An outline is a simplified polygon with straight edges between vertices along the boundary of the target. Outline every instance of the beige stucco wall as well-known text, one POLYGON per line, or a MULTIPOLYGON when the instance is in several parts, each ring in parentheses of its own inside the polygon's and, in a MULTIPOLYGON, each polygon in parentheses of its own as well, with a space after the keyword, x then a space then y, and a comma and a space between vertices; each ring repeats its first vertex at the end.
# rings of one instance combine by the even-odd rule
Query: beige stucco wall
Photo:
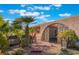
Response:
POLYGON ((71 29, 75 31, 78 37, 79 37, 79 16, 72 16, 74 17, 70 17, 62 19, 55 21, 46 23, 39 25, 40 29, 39 38, 38 36, 39 40, 42 40, 43 38, 43 33, 46 27, 50 25, 55 23, 59 23, 63 24, 68 27, 70 28, 68 29, 71 29))

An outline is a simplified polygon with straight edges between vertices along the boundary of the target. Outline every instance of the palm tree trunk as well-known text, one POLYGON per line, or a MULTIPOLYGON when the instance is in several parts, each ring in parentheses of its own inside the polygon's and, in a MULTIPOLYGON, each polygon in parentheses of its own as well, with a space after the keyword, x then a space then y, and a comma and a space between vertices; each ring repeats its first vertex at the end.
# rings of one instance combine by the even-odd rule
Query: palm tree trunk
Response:
POLYGON ((29 28, 27 23, 25 30, 26 42, 26 46, 29 46, 29 28))

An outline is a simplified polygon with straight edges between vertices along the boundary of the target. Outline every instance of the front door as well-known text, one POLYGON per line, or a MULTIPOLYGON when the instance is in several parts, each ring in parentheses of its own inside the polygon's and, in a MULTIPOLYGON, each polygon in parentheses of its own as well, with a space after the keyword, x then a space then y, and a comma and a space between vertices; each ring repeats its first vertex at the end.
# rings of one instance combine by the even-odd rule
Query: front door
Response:
POLYGON ((54 27, 50 27, 49 32, 49 41, 55 43, 57 42, 57 36, 58 28, 53 26, 54 27))

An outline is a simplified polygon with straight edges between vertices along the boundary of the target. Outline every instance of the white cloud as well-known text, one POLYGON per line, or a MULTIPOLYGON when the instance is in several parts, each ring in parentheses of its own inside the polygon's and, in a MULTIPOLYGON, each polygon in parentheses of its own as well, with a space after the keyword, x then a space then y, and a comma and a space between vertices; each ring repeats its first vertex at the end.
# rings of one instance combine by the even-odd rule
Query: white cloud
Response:
POLYGON ((57 20, 50 20, 47 22, 52 22, 57 20))
POLYGON ((21 10, 15 9, 17 10, 9 10, 9 13, 13 14, 17 13, 21 15, 19 16, 35 16, 33 17, 38 16, 42 13, 38 12, 26 12, 26 10, 21 10))
POLYGON ((12 21, 13 19, 8 18, 4 18, 5 21, 9 21, 7 20, 12 21))
POLYGON ((12 23, 14 19, 10 18, 12 19, 8 18, 4 18, 5 21, 9 21, 10 25, 12 23))
POLYGON ((62 13, 64 14, 60 14, 58 15, 62 17, 71 16, 71 13, 62 13))
POLYGON ((50 17, 50 15, 42 15, 40 16, 36 17, 38 18, 43 18, 50 17))
POLYGON ((53 5, 48 5, 50 6, 38 6, 28 7, 28 10, 50 10, 52 6, 53 5))
POLYGON ((26 5, 25 4, 21 4, 21 7, 25 7, 26 5))
POLYGON ((15 9, 17 10, 9 10, 9 13, 13 14, 18 13, 23 13, 27 11, 25 10, 21 10, 15 9))
POLYGON ((63 5, 59 4, 53 4, 53 6, 57 7, 61 7, 63 5))
POLYGON ((41 10, 50 10, 50 7, 48 6, 42 7, 44 6, 35 6, 34 9, 41 10))
POLYGON ((45 13, 43 12, 39 12, 43 15, 45 13))
POLYGON ((50 20, 46 19, 51 16, 49 15, 44 15, 36 17, 36 19, 39 19, 44 22, 48 22, 50 20))
POLYGON ((41 14, 38 12, 26 12, 24 13, 20 13, 21 16, 35 16, 33 17, 38 16, 41 14))
POLYGON ((50 17, 52 15, 45 15, 45 17, 50 17))
POLYGON ((27 10, 35 10, 31 7, 28 7, 27 10))
POLYGON ((0 13, 5 12, 2 10, 0 10, 0 13))

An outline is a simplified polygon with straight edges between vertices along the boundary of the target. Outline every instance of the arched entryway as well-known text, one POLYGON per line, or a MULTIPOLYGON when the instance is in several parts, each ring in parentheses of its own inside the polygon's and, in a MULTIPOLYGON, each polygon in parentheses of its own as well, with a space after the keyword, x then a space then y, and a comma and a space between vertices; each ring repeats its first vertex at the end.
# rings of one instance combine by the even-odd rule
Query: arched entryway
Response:
POLYGON ((49 26, 49 42, 57 42, 57 38, 58 28, 57 26, 49 26))
POLYGON ((69 28, 63 24, 58 23, 54 23, 49 25, 44 29, 42 36, 42 39, 43 41, 47 41, 51 43, 55 43, 59 42, 58 37, 57 36, 58 32, 66 30, 69 30, 69 28))

